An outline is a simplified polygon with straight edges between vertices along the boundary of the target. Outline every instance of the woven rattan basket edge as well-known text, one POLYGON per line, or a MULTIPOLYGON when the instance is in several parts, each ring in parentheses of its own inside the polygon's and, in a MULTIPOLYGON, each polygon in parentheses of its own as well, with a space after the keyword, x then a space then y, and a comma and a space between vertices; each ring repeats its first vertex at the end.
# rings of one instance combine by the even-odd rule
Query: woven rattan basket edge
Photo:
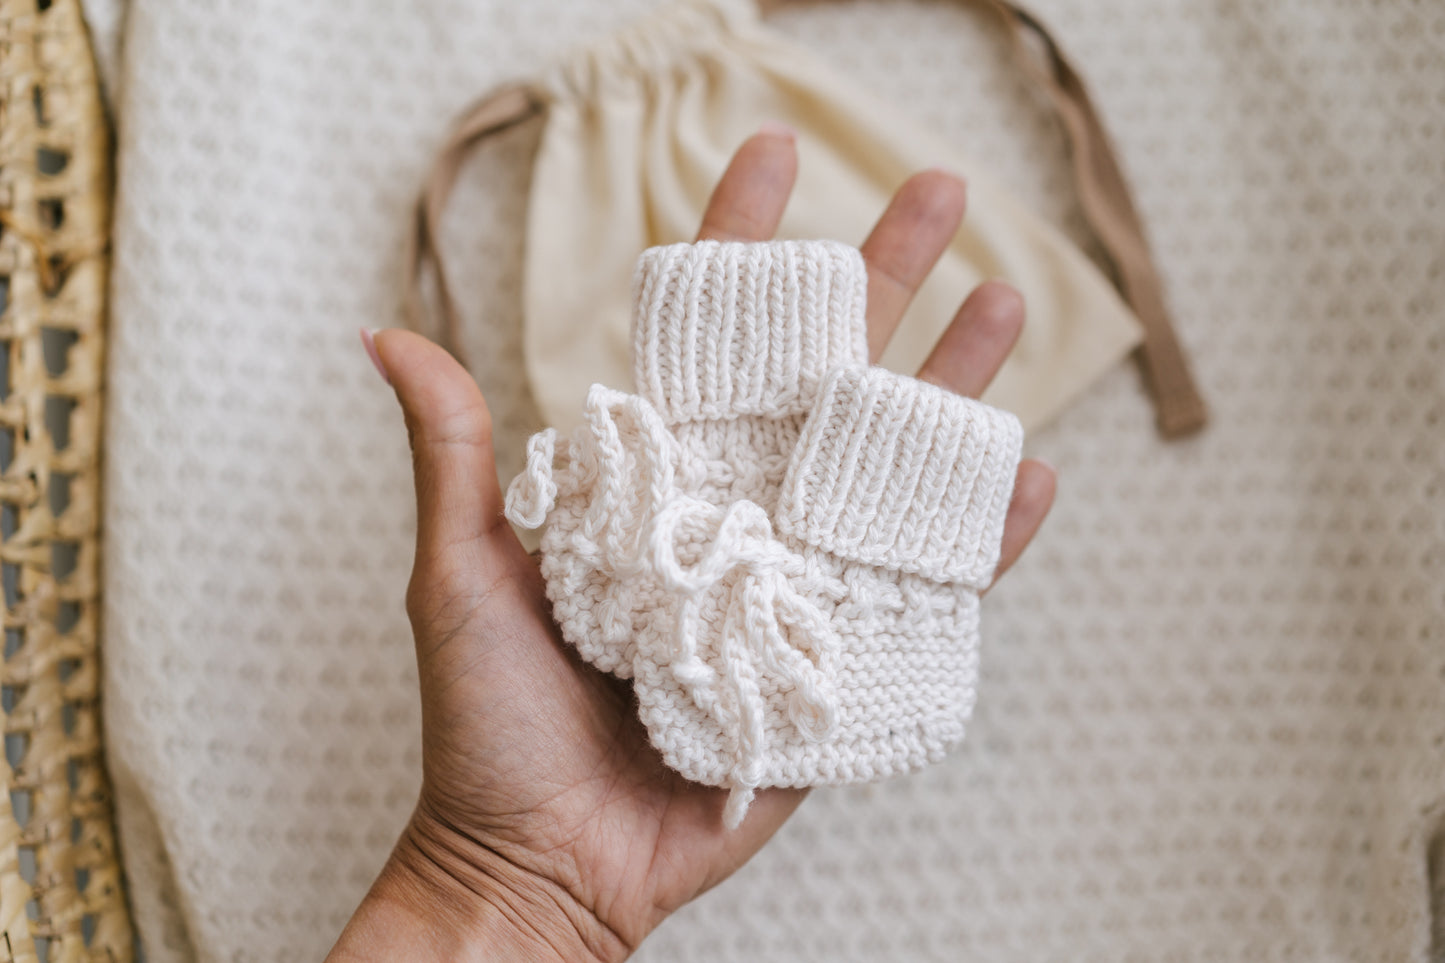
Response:
POLYGON ((111 794, 102 751, 99 701, 100 438, 111 167, 110 138, 79 0, 0 0, 0 279, 4 287, 0 310, 0 387, 0 566, 4 580, 6 635, 0 703, 5 719, 5 760, 0 769, 7 790, 0 802, 0 961, 131 961, 136 950, 116 847, 111 794))

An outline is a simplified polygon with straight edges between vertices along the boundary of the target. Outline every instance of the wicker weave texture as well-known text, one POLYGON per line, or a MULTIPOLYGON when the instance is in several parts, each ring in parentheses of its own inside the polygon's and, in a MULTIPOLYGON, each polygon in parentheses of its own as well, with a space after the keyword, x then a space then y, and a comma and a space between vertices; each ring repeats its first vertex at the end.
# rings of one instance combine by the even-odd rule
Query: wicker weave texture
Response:
POLYGON ((111 795, 103 766, 97 699, 99 435, 109 193, 109 140, 84 24, 77 0, 0 0, 0 346, 0 569, 3 573, 5 643, 0 695, 6 733, 0 812, 0 961, 128 961, 135 956, 112 829, 111 795))

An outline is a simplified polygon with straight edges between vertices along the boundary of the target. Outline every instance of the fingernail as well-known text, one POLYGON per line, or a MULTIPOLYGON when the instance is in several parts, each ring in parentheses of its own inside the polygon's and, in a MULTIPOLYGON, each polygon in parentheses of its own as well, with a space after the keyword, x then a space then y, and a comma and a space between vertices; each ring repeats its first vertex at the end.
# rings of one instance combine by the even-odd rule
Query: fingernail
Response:
POLYGON ((360 331, 360 337, 365 350, 378 373, 386 383, 390 386, 390 379, 376 347, 372 330, 364 327, 360 331))
POLYGON ((779 121, 769 120, 761 124, 757 132, 764 135, 779 137, 794 141, 797 135, 795 129, 779 121))

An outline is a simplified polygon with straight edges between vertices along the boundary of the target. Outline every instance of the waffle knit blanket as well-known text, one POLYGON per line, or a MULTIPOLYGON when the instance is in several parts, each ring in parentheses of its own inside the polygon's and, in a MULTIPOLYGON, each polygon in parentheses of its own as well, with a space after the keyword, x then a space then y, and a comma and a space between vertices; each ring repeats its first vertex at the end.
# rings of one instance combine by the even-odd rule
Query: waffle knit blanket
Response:
MULTIPOLYGON (((877 786, 820 790, 755 862, 659 929, 640 960, 1424 961, 1445 950, 1445 926, 1430 922, 1445 898, 1445 58, 1445 7, 1433 1, 1034 0, 1087 75, 1128 170, 1215 421, 1198 439, 1161 445, 1134 370, 1122 365, 1029 446, 1061 472, 1055 515, 1021 564, 986 601, 978 700, 965 744, 940 766, 877 786)), ((132 898, 150 961, 313 961, 324 953, 373 877, 408 814, 418 780, 417 697, 402 601, 413 524, 406 443, 396 408, 355 343, 356 327, 398 324, 409 204, 449 120, 476 95, 650 9, 654 0, 198 2, 93 0, 120 130, 104 528, 106 730, 132 898)), ((1081 238, 1058 129, 1014 68, 991 20, 957 5, 896 0, 810 7, 780 15, 780 27, 966 147, 1042 213, 1081 238)), ((465 170, 447 230, 479 378, 496 411, 503 476, 515 474, 536 419, 517 365, 521 222, 535 127, 510 132, 465 170)))

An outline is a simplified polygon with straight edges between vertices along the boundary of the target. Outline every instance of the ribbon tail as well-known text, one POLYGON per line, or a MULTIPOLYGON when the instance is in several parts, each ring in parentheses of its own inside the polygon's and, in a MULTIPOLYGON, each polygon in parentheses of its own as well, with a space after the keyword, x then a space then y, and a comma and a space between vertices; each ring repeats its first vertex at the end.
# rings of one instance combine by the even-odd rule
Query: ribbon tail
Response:
POLYGON ((720 651, 722 676, 734 704, 731 708, 735 721, 731 730, 733 758, 730 780, 731 790, 724 814, 724 822, 728 829, 735 829, 741 822, 765 774, 768 739, 765 723, 767 707, 758 682, 759 645, 763 640, 755 633, 766 606, 763 589, 754 578, 745 576, 741 585, 734 586, 724 623, 720 651))
POLYGON ((724 709, 720 704, 716 685, 718 676, 699 656, 697 650, 697 638, 700 622, 697 599, 687 598, 680 601, 674 637, 671 641, 671 649, 665 653, 672 674, 698 708, 725 728, 728 722, 724 709))
POLYGON ((736 784, 730 790, 723 812, 723 822, 726 829, 735 830, 740 826, 756 794, 756 787, 736 784))

